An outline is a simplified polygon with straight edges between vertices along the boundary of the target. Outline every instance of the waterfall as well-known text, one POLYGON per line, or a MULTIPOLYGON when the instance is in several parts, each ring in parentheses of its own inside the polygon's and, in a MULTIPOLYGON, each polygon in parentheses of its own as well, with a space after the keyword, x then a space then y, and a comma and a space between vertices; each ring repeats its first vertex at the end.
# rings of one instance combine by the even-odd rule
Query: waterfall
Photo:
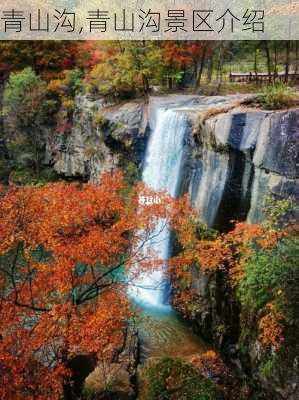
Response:
MULTIPOLYGON (((142 175, 143 182, 149 187, 158 191, 167 191, 173 198, 178 195, 180 188, 180 173, 184 160, 184 147, 187 128, 187 119, 184 113, 169 109, 159 108, 156 113, 155 126, 152 132, 147 146, 145 158, 145 163, 142 175)), ((146 243, 155 253, 160 259, 165 260, 165 265, 159 269, 146 273, 144 273, 133 281, 129 289, 130 296, 139 304, 143 306, 161 307, 165 307, 167 303, 168 281, 165 274, 166 262, 169 256, 170 238, 170 232, 162 218, 158 223, 153 234, 154 239, 146 243)))

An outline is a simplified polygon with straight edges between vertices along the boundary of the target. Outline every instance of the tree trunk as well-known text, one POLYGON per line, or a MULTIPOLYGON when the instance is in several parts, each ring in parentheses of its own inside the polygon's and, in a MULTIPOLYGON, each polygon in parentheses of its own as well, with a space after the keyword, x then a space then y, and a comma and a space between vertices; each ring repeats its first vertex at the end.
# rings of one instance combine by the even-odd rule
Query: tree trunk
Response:
POLYGON ((143 73, 142 77, 143 83, 143 89, 145 97, 147 97, 149 93, 150 89, 149 82, 147 76, 146 77, 143 73))
POLYGON ((198 74, 196 82, 196 88, 200 88, 201 81, 204 67, 206 59, 207 48, 207 44, 205 44, 203 51, 203 52, 200 64, 200 68, 198 72, 198 74))
POLYGON ((287 41, 286 45, 285 62, 285 83, 287 83, 289 79, 289 71, 290 55, 290 41, 287 41))
POLYGON ((195 88, 196 88, 197 77, 198 65, 198 61, 197 59, 193 59, 193 64, 192 81, 195 88))
POLYGON ((258 50, 256 47, 255 51, 254 66, 254 70, 256 83, 258 80, 258 66, 257 68, 258 62, 257 58, 258 50))
MULTIPOLYGON (((299 66, 299 41, 296 40, 295 43, 295 74, 299 73, 298 72, 299 66)), ((296 77, 295 78, 296 80, 296 77)))
POLYGON ((223 70, 224 52, 223 43, 221 43, 219 49, 219 54, 217 72, 217 80, 218 82, 217 87, 217 91, 218 93, 222 84, 223 76, 223 70))
POLYGON ((268 78, 268 79, 270 83, 272 79, 271 68, 271 58, 270 51, 267 41, 265 43, 265 50, 267 62, 268 78))
POLYGON ((275 83, 278 74, 277 67, 278 58, 277 49, 277 44, 275 40, 274 47, 274 77, 273 79, 275 83))
POLYGON ((40 127, 37 125, 33 125, 33 126, 25 128, 26 129, 26 133, 29 142, 32 146, 33 153, 34 157, 33 161, 34 165, 34 171, 36 175, 37 178, 39 178, 40 172, 40 153, 39 155, 40 149, 40 127))
POLYGON ((208 83, 211 83, 213 75, 214 63, 213 55, 211 55, 210 59, 209 59, 207 75, 207 79, 208 83))

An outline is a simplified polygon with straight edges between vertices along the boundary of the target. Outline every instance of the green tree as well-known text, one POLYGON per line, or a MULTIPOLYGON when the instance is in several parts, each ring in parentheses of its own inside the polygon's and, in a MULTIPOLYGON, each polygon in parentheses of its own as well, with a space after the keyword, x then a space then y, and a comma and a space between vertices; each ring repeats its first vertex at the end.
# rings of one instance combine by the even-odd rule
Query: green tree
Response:
POLYGON ((9 131, 11 135, 9 142, 20 143, 20 137, 25 140, 21 140, 23 146, 25 145, 31 152, 36 174, 39 175, 42 147, 43 149, 42 126, 45 119, 46 96, 47 90, 46 85, 36 73, 29 67, 20 72, 11 74, 5 87, 3 100, 4 106, 4 114, 9 131))

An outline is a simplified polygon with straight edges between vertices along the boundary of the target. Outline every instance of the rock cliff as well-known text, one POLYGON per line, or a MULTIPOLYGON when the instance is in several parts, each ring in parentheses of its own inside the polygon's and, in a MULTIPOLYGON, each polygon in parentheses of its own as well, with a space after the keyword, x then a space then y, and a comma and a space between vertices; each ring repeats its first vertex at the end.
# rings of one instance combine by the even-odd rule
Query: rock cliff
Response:
POLYGON ((118 167, 127 167, 130 162, 136 165, 140 165, 144 151, 146 135, 145 106, 142 102, 132 102, 117 106, 104 106, 101 100, 93 101, 85 97, 78 96, 76 103, 76 108, 73 119, 73 125, 70 133, 63 133, 56 135, 52 143, 48 143, 47 149, 48 159, 53 161, 56 172, 68 178, 81 178, 96 181, 103 172, 111 170, 118 167))
POLYGON ((147 105, 141 101, 134 101, 112 106, 105 106, 101 100, 93 101, 83 96, 78 97, 71 132, 58 135, 48 140, 46 158, 47 162, 53 161, 55 170, 64 177, 96 180, 105 171, 118 167, 125 167, 130 163, 140 169, 143 161, 148 134, 155 124, 157 107, 170 107, 189 116, 186 132, 186 153, 188 159, 182 172, 182 191, 189 191, 194 206, 203 222, 210 226, 223 228, 233 219, 246 219, 251 223, 260 222, 263 218, 262 211, 265 197, 270 194, 280 198, 291 196, 298 197, 298 152, 297 145, 299 137, 299 109, 279 112, 272 112, 251 109, 239 106, 245 98, 244 96, 206 97, 182 95, 160 97, 152 97, 147 105))
POLYGON ((195 207, 199 212, 203 221, 210 226, 224 227, 233 219, 246 219, 251 223, 260 222, 263 218, 262 210, 266 196, 271 194, 278 198, 283 198, 291 196, 299 198, 298 187, 298 150, 297 146, 299 133, 299 110, 293 110, 278 112, 255 111, 248 109, 236 108, 226 113, 221 113, 208 119, 204 123, 199 125, 196 132, 197 146, 194 146, 194 166, 190 186, 191 197, 195 207))

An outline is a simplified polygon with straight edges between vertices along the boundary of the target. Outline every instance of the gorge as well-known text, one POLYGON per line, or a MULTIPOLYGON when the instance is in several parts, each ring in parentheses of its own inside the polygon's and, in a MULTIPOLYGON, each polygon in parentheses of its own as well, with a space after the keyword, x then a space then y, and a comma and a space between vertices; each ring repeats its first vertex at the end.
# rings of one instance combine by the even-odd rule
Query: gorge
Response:
MULTIPOLYGON (((44 124, 42 134, 45 150, 43 165, 54 170, 63 182, 74 181, 78 188, 86 182, 96 182, 106 172, 122 169, 127 184, 132 187, 135 182, 141 181, 152 189, 165 191, 175 198, 188 193, 198 221, 198 228, 211 237, 217 232, 220 238, 231 230, 235 221, 245 221, 253 226, 264 221, 264 208, 268 197, 281 201, 289 199, 298 200, 298 159, 299 109, 295 108, 278 111, 265 111, 252 105, 250 96, 241 95, 225 96, 172 95, 150 97, 147 101, 139 99, 117 103, 106 103, 103 99, 85 95, 77 95, 71 126, 59 132, 51 125, 44 124)), ((140 380, 140 371, 148 361, 167 356, 189 361, 212 349, 219 353, 242 382, 250 381, 250 387, 263 390, 268 398, 292 400, 297 398, 298 392, 296 351, 291 350, 287 358, 273 366, 268 352, 264 350, 255 325, 255 315, 250 314, 241 303, 236 289, 231 286, 227 269, 210 270, 193 265, 190 274, 190 282, 178 281, 168 273, 167 259, 178 251, 176 239, 161 218, 157 223, 154 238, 147 246, 164 260, 164 265, 153 272, 147 272, 129 282, 129 295, 142 311, 142 317, 133 328, 127 331, 124 340, 111 364, 113 379, 120 380, 115 398, 135 398, 140 380), (192 298, 186 296, 186 289, 192 293, 192 298)), ((102 372, 99 365, 86 379, 85 384, 100 390, 97 385, 102 381, 102 372)), ((22 152, 19 166, 30 157, 22 152)), ((297 337, 290 324, 289 337, 297 337)), ((211 251, 210 258, 218 256, 211 251)))
MULTIPOLYGON (((95 180, 99 174, 117 167, 130 164, 133 168, 133 179, 140 178, 154 189, 169 191, 173 197, 188 192, 201 221, 209 226, 225 231, 229 229, 232 220, 246 220, 250 223, 263 222, 263 210, 267 196, 273 196, 277 199, 292 197, 298 200, 298 162, 297 147, 299 132, 299 109, 273 112, 247 107, 248 97, 240 95, 207 97, 190 95, 172 95, 162 97, 150 97, 148 104, 138 100, 114 106, 106 106, 100 101, 94 101, 85 97, 78 97, 72 131, 55 142, 47 141, 47 161, 53 163, 58 173, 68 178, 81 178, 95 180), (96 117, 100 115, 101 124, 97 125, 96 117)), ((229 289, 222 274, 204 274, 194 270, 192 286, 198 297, 193 312, 187 312, 187 318, 197 333, 223 351, 234 365, 249 374, 258 366, 262 357, 258 341, 251 341, 247 355, 240 363, 238 351, 240 309, 233 294, 229 289)), ((186 335, 191 345, 186 351, 205 347, 202 343, 193 345, 196 341, 187 327, 183 327, 168 305, 162 306, 165 301, 165 271, 161 270, 142 276, 130 292, 143 307, 163 309, 162 318, 168 322, 168 328, 161 326, 161 312, 156 313, 154 331, 147 327, 153 338, 159 329, 171 338, 177 332, 185 341, 186 335), (171 325, 170 318, 174 326, 168 330, 171 325)), ((279 382, 269 377, 265 378, 256 373, 255 377, 263 387, 278 398, 295 399, 298 391, 294 364, 285 367, 283 379, 279 382)), ((155 240, 154 249, 166 260, 170 250, 170 233, 165 229, 160 240, 155 240)), ((165 337, 162 341, 156 336, 156 343, 148 343, 149 349, 144 350, 145 357, 154 352, 155 347, 165 346, 165 337)))
MULTIPOLYGON (((299 170, 299 49, 297 40, 175 40, 170 30, 168 40, 104 40, 69 40, 14 40, 1 42, 0 89, 0 400, 299 400, 299 224, 299 170)), ((298 6, 269 10, 281 14, 280 23, 299 10, 299 1, 298 6)), ((149 12, 144 18, 144 33, 151 30, 158 14, 149 12)), ((64 12, 60 21, 69 39, 67 23, 75 13, 64 12)), ((161 14, 161 23, 184 25, 184 18, 171 21, 161 14)), ((87 22, 100 32, 100 21, 90 15, 87 22)), ((130 11, 123 14, 124 29, 130 25, 130 11)), ((113 17, 101 22, 113 27, 113 17)))

